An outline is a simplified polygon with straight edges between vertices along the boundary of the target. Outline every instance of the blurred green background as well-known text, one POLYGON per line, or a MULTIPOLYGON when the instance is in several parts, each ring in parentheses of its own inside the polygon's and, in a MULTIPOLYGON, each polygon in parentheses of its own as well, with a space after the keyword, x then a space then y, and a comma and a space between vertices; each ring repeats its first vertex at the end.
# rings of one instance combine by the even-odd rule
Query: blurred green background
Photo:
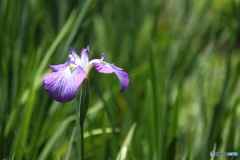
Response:
MULTIPOLYGON (((68 60, 69 46, 75 47, 80 53, 82 48, 89 44, 90 48, 91 59, 100 58, 102 53, 106 53, 105 61, 112 63, 128 72, 130 76, 130 86, 123 94, 119 92, 120 86, 116 75, 110 75, 100 74, 93 68, 90 74, 91 82, 91 92, 89 109, 85 123, 84 135, 85 139, 85 160, 110 160, 116 159, 139 160, 197 160, 210 159, 209 151, 224 152, 238 151, 240 143, 240 85, 239 81, 240 65, 240 0, 150 0, 84 0, 80 1, 74 0, 68 1, 64 0, 52 1, 43 0, 39 1, 33 0, 0 0, 0 48, 1 52, 0 83, 0 159, 8 160, 12 159, 21 160, 74 160, 79 158, 79 151, 77 147, 76 120, 76 115, 79 98, 67 103, 57 103, 44 91, 42 78, 51 71, 48 65, 61 64, 68 60)), ((230 159, 233 157, 215 157, 215 159, 230 159)), ((240 159, 239 156, 232 159, 240 159)))

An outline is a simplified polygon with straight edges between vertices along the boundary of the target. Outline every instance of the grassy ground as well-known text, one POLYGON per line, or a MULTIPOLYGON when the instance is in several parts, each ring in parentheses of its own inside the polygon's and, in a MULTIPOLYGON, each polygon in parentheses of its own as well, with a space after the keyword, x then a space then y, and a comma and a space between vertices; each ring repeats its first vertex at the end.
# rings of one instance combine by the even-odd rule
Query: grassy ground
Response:
MULTIPOLYGON (((102 1, 98 0, 46 1, 21 0, 17 1, 4 0, 0 2, 0 21, 1 26, 0 35, 1 58, 0 79, 0 159, 33 160, 57 159, 72 160, 79 159, 79 149, 77 144, 78 134, 76 130, 78 98, 68 103, 57 103, 44 91, 42 79, 50 71, 49 64, 62 64, 68 60, 69 46, 75 47, 79 51, 90 43, 90 53, 92 58, 100 58, 102 53, 106 53, 105 61, 113 63, 128 72, 131 80, 129 87, 123 94, 119 92, 119 83, 115 75, 103 75, 93 69, 90 74, 91 82, 90 102, 84 130, 85 148, 85 159, 107 160, 118 159, 136 160, 140 159, 163 160, 177 159, 186 160, 197 160, 210 159, 209 151, 224 152, 239 152, 238 147, 240 143, 240 85, 239 81, 240 67, 240 16, 240 0, 171 0, 167 1, 163 0, 110 0, 102 1)), ((215 159, 230 159, 233 157, 215 157, 215 159)), ((233 160, 239 159, 240 155, 233 160)))

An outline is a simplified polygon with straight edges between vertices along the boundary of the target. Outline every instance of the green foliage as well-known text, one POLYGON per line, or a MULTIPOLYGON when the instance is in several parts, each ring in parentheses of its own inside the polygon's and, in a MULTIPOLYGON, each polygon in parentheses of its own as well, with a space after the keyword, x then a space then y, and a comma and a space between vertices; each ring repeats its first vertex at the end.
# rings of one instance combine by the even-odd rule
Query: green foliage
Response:
MULTIPOLYGON (((153 0, 149 1, 141 0, 120 0, 44 1, 22 0, 18 1, 2 0, 0 4, 0 19, 1 25, 0 36, 1 55, 0 80, 0 159, 32 160, 59 159, 78 159, 80 153, 77 141, 79 134, 76 127, 78 119, 77 110, 79 103, 78 97, 72 101, 64 104, 54 101, 44 90, 42 80, 45 74, 51 72, 47 64, 60 64, 68 61, 69 47, 73 46, 79 51, 90 43, 91 58, 99 58, 102 53, 106 53, 105 60, 112 63, 128 72, 130 76, 130 86, 123 94, 119 92, 119 84, 115 75, 103 75, 92 69, 90 76, 91 83, 90 88, 89 107, 84 124, 84 144, 85 159, 121 159, 134 160, 138 159, 165 160, 173 159, 194 160, 210 159, 209 151, 224 152, 239 151, 240 137, 239 117, 240 87, 239 81, 240 65, 239 45, 240 39, 240 0, 234 0, 205 0, 201 1, 193 0, 153 0)), ((224 159, 230 159, 230 157, 214 157, 224 159)))

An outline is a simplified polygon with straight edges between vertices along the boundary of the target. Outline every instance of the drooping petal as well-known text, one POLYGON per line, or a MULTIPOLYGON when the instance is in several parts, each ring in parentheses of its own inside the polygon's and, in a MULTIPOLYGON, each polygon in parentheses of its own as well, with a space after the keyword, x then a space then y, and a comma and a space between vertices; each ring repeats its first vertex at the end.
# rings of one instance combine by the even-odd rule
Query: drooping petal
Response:
POLYGON ((89 46, 87 46, 87 47, 82 49, 81 54, 81 60, 82 68, 86 71, 87 71, 89 64, 90 57, 89 50, 89 46))
POLYGON ((130 81, 128 73, 122 70, 123 71, 116 71, 115 74, 117 75, 120 82, 121 86, 120 92, 123 92, 128 88, 129 82, 130 81))
POLYGON ((93 64, 98 71, 98 72, 103 73, 110 74, 114 72, 117 76, 120 82, 121 86, 121 87, 120 91, 122 92, 126 90, 129 84, 129 80, 130 81, 128 73, 126 72, 122 69, 115 66, 113 65, 115 64, 111 64, 107 62, 95 59, 95 60, 90 61, 90 64, 93 64))
POLYGON ((72 65, 70 63, 72 62, 67 62, 69 63, 69 65, 63 68, 62 68, 55 72, 47 74, 44 78, 43 80, 44 84, 44 87, 50 96, 57 101, 62 102, 67 102, 71 100, 75 97, 77 89, 82 82, 86 75, 86 73, 80 66, 76 66, 74 69, 69 67, 72 65))
POLYGON ((52 71, 55 72, 63 68, 68 66, 69 62, 66 62, 66 63, 58 65, 49 65, 50 68, 51 66, 52 71))

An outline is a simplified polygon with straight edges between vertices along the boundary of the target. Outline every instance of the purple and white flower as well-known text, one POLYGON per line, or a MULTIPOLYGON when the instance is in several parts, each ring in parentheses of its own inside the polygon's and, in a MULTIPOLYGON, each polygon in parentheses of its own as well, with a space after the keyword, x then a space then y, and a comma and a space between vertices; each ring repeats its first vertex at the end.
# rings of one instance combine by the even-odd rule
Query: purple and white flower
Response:
POLYGON ((49 65, 51 68, 53 72, 46 75, 43 80, 44 83, 44 87, 49 95, 54 99, 57 101, 62 102, 66 102, 70 101, 75 98, 76 93, 79 86, 82 82, 88 75, 93 65, 97 70, 99 72, 108 74, 115 73, 120 81, 121 87, 120 91, 122 92, 126 90, 128 86, 129 82, 129 75, 122 69, 115 66, 114 65, 107 62, 103 61, 105 54, 102 54, 102 57, 99 59, 94 59, 90 61, 89 46, 86 46, 88 47, 82 49, 80 57, 77 53, 76 51, 73 47, 69 47, 72 54, 69 55, 70 61, 67 62, 63 64, 57 65, 49 65))

